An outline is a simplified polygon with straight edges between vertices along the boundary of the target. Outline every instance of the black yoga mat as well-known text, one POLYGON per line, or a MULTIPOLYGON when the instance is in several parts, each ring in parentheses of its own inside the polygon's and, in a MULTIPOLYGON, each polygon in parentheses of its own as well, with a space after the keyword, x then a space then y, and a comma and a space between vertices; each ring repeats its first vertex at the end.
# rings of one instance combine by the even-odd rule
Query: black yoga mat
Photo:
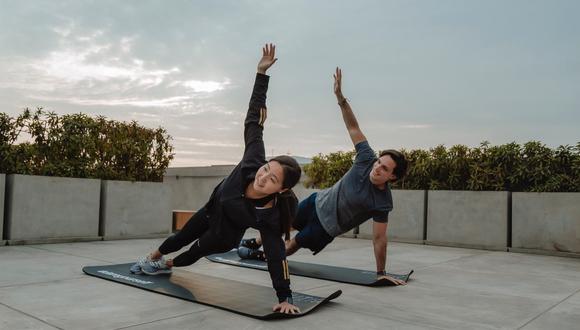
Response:
POLYGON ((285 314, 272 311, 272 307, 278 301, 274 290, 270 287, 262 286, 189 272, 184 270, 174 269, 172 274, 151 276, 131 274, 129 270, 132 264, 119 264, 115 265, 89 266, 83 268, 83 272, 89 275, 170 296, 219 308, 259 319, 267 319, 290 318, 304 315, 312 311, 320 305, 338 297, 343 293, 339 290, 326 297, 320 297, 294 292, 293 296, 294 304, 300 308, 301 314, 285 314))
MULTIPOLYGON (((367 271, 356 269, 316 264, 293 261, 288 262, 290 274, 300 276, 309 277, 326 280, 352 284, 377 287, 378 286, 392 286, 396 284, 386 279, 377 280, 376 272, 372 271, 367 271)), ((214 262, 248 268, 263 270, 267 270, 267 265, 264 261, 249 259, 241 259, 238 255, 236 249, 225 253, 210 255, 207 259, 214 262)), ((412 269, 408 274, 394 274, 386 273, 390 276, 407 282, 413 271, 412 269)))

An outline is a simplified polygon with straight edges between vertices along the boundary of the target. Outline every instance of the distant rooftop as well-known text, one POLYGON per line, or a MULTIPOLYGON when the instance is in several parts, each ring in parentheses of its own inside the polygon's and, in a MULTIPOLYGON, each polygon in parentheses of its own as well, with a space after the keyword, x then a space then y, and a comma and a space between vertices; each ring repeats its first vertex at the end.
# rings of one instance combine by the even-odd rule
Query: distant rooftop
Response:
MULTIPOLYGON (((312 162, 312 158, 304 157, 300 156, 288 155, 294 158, 300 165, 306 165, 311 163, 312 162)), ((274 157, 267 157, 268 160, 274 157)))
MULTIPOLYGON (((229 165, 221 165, 199 166, 175 167, 170 167, 166 169, 165 176, 225 176, 229 174, 235 165, 234 163, 229 165)), ((301 166, 309 164, 312 162, 312 159, 307 157, 288 155, 295 159, 301 166)), ((268 160, 274 157, 267 157, 268 160)))

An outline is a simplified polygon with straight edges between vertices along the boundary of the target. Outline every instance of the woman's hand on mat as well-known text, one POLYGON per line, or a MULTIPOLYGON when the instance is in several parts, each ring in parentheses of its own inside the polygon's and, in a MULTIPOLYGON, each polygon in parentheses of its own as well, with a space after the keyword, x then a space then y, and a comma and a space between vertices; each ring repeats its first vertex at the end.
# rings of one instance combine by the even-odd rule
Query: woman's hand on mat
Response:
POLYGON ((338 100, 341 101, 344 99, 341 88, 342 84, 342 76, 341 69, 337 66, 334 76, 333 74, 334 80, 334 92, 338 100))
POLYGON ((296 306, 285 301, 283 302, 278 304, 273 307, 273 311, 278 311, 281 313, 291 314, 295 314, 300 313, 300 309, 296 306))
POLYGON ((387 279, 388 280, 396 285, 405 285, 407 284, 405 281, 385 275, 381 275, 377 277, 377 280, 387 279))
POLYGON ((262 57, 259 62, 257 68, 258 73, 265 74, 268 69, 278 60, 275 56, 275 50, 276 46, 270 43, 271 44, 266 44, 262 49, 262 53, 263 53, 262 57))

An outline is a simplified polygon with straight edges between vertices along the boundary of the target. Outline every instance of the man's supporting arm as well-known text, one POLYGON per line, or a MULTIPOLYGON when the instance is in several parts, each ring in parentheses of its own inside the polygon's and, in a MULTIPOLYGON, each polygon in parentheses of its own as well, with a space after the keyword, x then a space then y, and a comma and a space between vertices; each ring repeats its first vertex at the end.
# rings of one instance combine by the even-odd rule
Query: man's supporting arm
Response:
POLYGON ((376 262, 377 272, 385 271, 386 267, 387 245, 387 235, 388 223, 381 223, 373 221, 373 243, 375 258, 376 262))
POLYGON ((406 282, 396 278, 394 278, 385 274, 386 265, 387 249, 387 236, 388 222, 384 223, 377 222, 373 221, 373 241, 374 251, 377 269, 377 279, 381 279, 385 278, 392 282, 396 285, 406 285, 406 282))

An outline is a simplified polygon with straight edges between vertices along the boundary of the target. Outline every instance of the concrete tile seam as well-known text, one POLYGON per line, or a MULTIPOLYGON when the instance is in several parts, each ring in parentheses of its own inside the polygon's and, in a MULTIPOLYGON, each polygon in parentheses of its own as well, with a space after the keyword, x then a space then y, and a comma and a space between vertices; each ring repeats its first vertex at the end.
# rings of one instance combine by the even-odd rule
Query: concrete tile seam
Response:
MULTIPOLYGON (((317 290, 317 289, 329 287, 336 286, 337 283, 328 283, 323 285, 307 288, 309 289, 301 290, 305 292, 302 293, 307 293, 307 291, 317 290)), ((350 285, 348 284, 343 284, 346 285, 350 285)), ((323 281, 325 280, 320 280, 323 281)), ((344 283, 339 283, 342 284, 344 283)))
POLYGON ((97 258, 84 256, 60 251, 56 251, 44 248, 33 246, 28 246, 28 248, 40 250, 57 254, 72 256, 85 259, 109 263, 115 263, 112 261, 97 258))
POLYGON ((416 267, 413 269, 418 270, 426 269, 430 267, 436 266, 454 261, 457 261, 466 258, 470 258, 488 254, 493 253, 498 251, 487 251, 489 252, 476 253, 476 254, 458 257, 443 261, 429 265, 425 266, 416 267))
MULTIPOLYGON (((489 271, 483 271, 475 268, 473 269, 466 269, 460 265, 458 265, 455 267, 438 267, 441 265, 433 265, 432 270, 442 270, 453 271, 457 273, 462 272, 466 273, 466 275, 485 275, 492 276, 498 274, 508 276, 517 276, 518 272, 511 273, 503 270, 489 271)), ((552 278, 560 280, 565 280, 576 281, 580 280, 577 276, 566 274, 557 275, 549 274, 552 278)), ((526 275, 531 277, 536 278, 541 280, 546 278, 546 274, 534 273, 526 273, 526 275)))
POLYGON ((556 307, 576 294, 580 292, 580 289, 577 290, 565 298, 558 302, 553 305, 541 313, 531 319, 521 326, 517 328, 519 330, 523 328, 537 319, 548 312, 556 307))
MULTIPOLYGON (((450 286, 443 284, 437 284, 437 288, 440 289, 461 290, 483 296, 487 296, 491 295, 489 291, 475 289, 450 286)), ((495 292, 497 293, 493 293, 493 296, 499 297, 510 298, 516 298, 520 299, 525 297, 520 295, 507 293, 504 292, 500 293, 495 292)), ((430 289, 433 287, 432 283, 414 283, 415 286, 421 288, 426 289, 430 289)), ((564 300, 568 298, 570 296, 565 296, 564 300)), ((551 300, 547 299, 545 300, 548 302, 551 300)))
POLYGON ((87 276, 83 274, 79 274, 79 276, 77 277, 72 277, 64 279, 58 279, 49 281, 35 282, 29 282, 18 284, 14 284, 10 285, 0 286, 0 289, 12 288, 17 287, 22 287, 36 285, 48 284, 53 283, 57 283, 66 281, 83 279, 87 277, 87 276))
POLYGON ((164 321, 178 318, 190 315, 201 313, 215 309, 216 308, 208 307, 204 309, 188 313, 173 316, 159 319, 147 322, 136 324, 131 325, 113 329, 116 330, 128 329, 145 325, 149 324, 153 324, 155 323, 164 321))
MULTIPOLYGON (((475 269, 470 270, 462 268, 460 265, 456 267, 444 268, 433 268, 436 270, 445 271, 464 272, 470 275, 486 275, 491 276, 499 274, 500 275, 510 276, 516 278, 520 276, 524 275, 528 277, 541 280, 547 277, 558 280, 576 282, 577 282, 579 277, 571 274, 549 273, 545 274, 537 273, 522 272, 497 271, 486 271, 486 272, 475 269)), ((415 273, 412 278, 417 278, 421 275, 416 276, 415 273)))
POLYGON ((64 330, 64 329, 57 326, 51 324, 46 321, 39 318, 33 315, 17 309, 5 304, 1 302, 0 301, 0 305, 1 305, 9 309, 21 314, 26 315, 26 316, 34 319, 40 322, 56 329, 64 330))
MULTIPOLYGON (((423 327, 427 327, 430 329, 446 330, 449 328, 445 327, 434 326, 434 325, 398 317, 389 317, 372 313, 361 311, 354 311, 345 307, 336 306, 334 309, 363 315, 368 316, 375 317, 381 319, 404 323, 423 327)), ((402 312, 406 312, 406 310, 395 307, 389 307, 389 310, 396 310, 402 312)), ((332 306, 326 306, 326 308, 330 308, 332 306)))

